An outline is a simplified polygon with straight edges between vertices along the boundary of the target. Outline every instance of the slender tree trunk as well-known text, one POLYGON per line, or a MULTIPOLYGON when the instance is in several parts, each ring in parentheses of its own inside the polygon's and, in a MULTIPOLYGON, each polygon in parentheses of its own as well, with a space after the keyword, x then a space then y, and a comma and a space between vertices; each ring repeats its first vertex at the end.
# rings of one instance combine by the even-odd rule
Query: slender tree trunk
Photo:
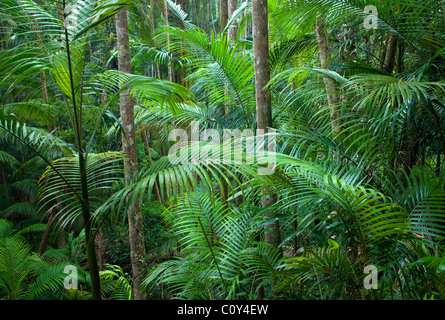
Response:
POLYGON ((385 45, 384 44, 383 49, 381 55, 381 57, 379 61, 379 67, 382 71, 384 68, 384 67, 386 52, 387 46, 385 45))
MULTIPOLYGON (((297 256, 298 246, 298 237, 296 234, 293 239, 292 248, 292 256, 297 256)), ((293 230, 296 233, 298 229, 298 224, 296 219, 292 224, 293 230)))
POLYGON ((208 3, 209 7, 210 17, 212 24, 213 33, 216 34, 215 21, 213 14, 212 3, 212 1, 209 1, 208 3))
POLYGON ((383 71, 390 73, 393 71, 395 64, 396 56, 398 45, 397 46, 398 41, 397 36, 396 36, 392 34, 390 36, 386 47, 384 60, 382 68, 383 71))
POLYGON ((96 249, 98 262, 98 266, 101 271, 103 267, 106 263, 105 258, 106 251, 105 248, 104 243, 106 240, 104 235, 101 228, 100 228, 96 234, 96 242, 95 240, 96 245, 96 249))
MULTIPOLYGON (((45 104, 49 104, 48 92, 47 88, 45 71, 41 71, 39 74, 40 80, 41 78, 42 88, 42 93, 44 100, 45 104)), ((38 39, 40 40, 40 44, 44 47, 42 39, 40 35, 40 28, 36 20, 34 20, 34 25, 37 31, 38 39)), ((2 23, 0 20, 0 49, 1 51, 2 37, 2 23)), ((52 131, 51 123, 49 121, 50 117, 48 115, 48 121, 47 128, 48 132, 52 131)), ((63 2, 59 2, 57 5, 59 14, 61 9, 59 8, 63 8, 63 2)), ((62 10, 62 17, 61 17, 63 20, 63 9, 62 10)), ((49 114, 49 108, 47 105, 48 111, 49 114)), ((44 4, 42 0, 42 5, 44 4)))
MULTIPOLYGON (((71 100, 75 119, 72 123, 75 134, 76 144, 78 151, 78 158, 80 182, 81 194, 81 200, 82 217, 84 224, 85 231, 86 249, 87 260, 90 276, 90 280, 93 300, 101 300, 101 288, 100 279, 95 248, 95 243, 93 231, 93 223, 91 216, 89 197, 89 185, 87 177, 87 168, 83 145, 81 126, 82 122, 82 109, 81 102, 76 100, 75 87, 72 66, 71 54, 69 37, 67 28, 64 28, 68 68, 72 98, 71 100)), ((66 8, 64 0, 62 3, 62 9, 66 8)), ((69 103, 66 107, 70 108, 69 103)))
POLYGON ((39 73, 42 83, 42 94, 45 102, 47 105, 49 101, 48 97, 48 94, 46 82, 46 76, 44 71, 41 71, 40 74, 39 73))
MULTIPOLYGON (((233 45, 237 36, 237 25, 234 23, 233 22, 229 29, 229 36, 231 40, 231 41, 233 45)), ((229 19, 231 19, 235 10, 236 10, 236 0, 229 0, 228 5, 228 15, 229 19)))
POLYGON ((220 33, 225 28, 228 22, 228 0, 219 0, 219 19, 220 33))
MULTIPOLYGON (((256 103, 257 128, 266 132, 267 128, 272 127, 271 93, 269 89, 264 88, 270 80, 270 65, 268 35, 268 19, 267 0, 252 0, 252 15, 253 37, 254 58, 255 80, 256 103)), ((277 221, 264 227, 272 231, 265 232, 265 239, 268 244, 278 249, 281 242, 280 231, 280 227, 277 221)), ((263 187, 262 207, 268 207, 277 201, 275 196, 268 193, 267 187, 263 187)), ((259 287, 257 293, 258 300, 262 300, 265 296, 264 291, 264 287, 259 287)), ((272 210, 268 215, 268 219, 274 218, 275 214, 272 210)))
POLYGON ((181 3, 181 7, 184 11, 188 12, 189 6, 189 0, 182 0, 181 3))
POLYGON ((243 33, 243 38, 246 39, 248 34, 248 26, 247 17, 248 13, 246 8, 245 10, 244 8, 243 17, 245 20, 245 25, 243 33))
POLYGON ((252 0, 252 7, 253 38, 254 54, 255 82, 257 113, 257 129, 266 129, 272 126, 271 97, 269 89, 264 89, 270 80, 270 66, 268 42, 268 27, 267 4, 267 0, 252 0))
POLYGON ((38 252, 41 254, 43 254, 47 249, 48 242, 49 236, 51 232, 54 216, 53 212, 50 212, 48 216, 48 220, 46 225, 45 230, 42 236, 42 238, 40 242, 38 252))
POLYGON ((5 167, 3 166, 4 165, 0 166, 0 184, 6 185, 7 183, 5 169, 4 171, 5 167))
MULTIPOLYGON (((148 138, 145 129, 142 129, 141 132, 141 136, 144 143, 145 149, 145 153, 147 157, 148 157, 151 164, 153 163, 150 150, 148 138)), ((159 189, 157 181, 155 181, 154 184, 154 190, 157 197, 159 203, 162 204, 162 198, 161 198, 159 189)))
MULTIPOLYGON (((137 199, 132 209, 128 211, 130 252, 133 275, 133 291, 135 300, 142 300, 143 296, 139 288, 144 275, 145 268, 143 260, 145 257, 145 250, 143 228, 139 199, 137 199)), ((122 144, 123 152, 126 156, 124 163, 124 167, 126 182, 128 183, 138 168, 137 157, 137 150, 135 129, 134 116, 134 106, 128 90, 120 93, 120 111, 122 127, 125 135, 122 139, 122 144)), ((118 44, 118 63, 119 71, 131 73, 130 54, 128 28, 127 9, 125 8, 116 14, 116 32, 118 44)))
POLYGON ((48 106, 49 102, 48 92, 47 87, 47 83, 46 76, 44 71, 41 71, 39 75, 41 80, 42 86, 42 93, 44 100, 45 104, 47 104, 48 119, 47 128, 48 132, 52 132, 53 131, 53 127, 50 118, 51 120, 50 113, 50 107, 48 106))
MULTIPOLYGON (((38 252, 42 254, 43 253, 47 250, 48 241, 54 225, 57 225, 58 221, 58 220, 57 216, 61 208, 60 205, 57 205, 49 212, 46 227, 44 232, 42 236, 41 243, 40 241, 38 252)), ((61 198, 57 196, 56 200, 58 204, 60 204, 61 198)), ((63 230, 58 235, 63 234, 63 230)))
POLYGON ((2 21, 0 18, 0 51, 2 51, 5 47, 6 49, 6 45, 3 44, 4 40, 4 34, 5 30, 4 30, 2 21))
MULTIPOLYGON (((327 99, 330 112, 331 128, 334 136, 340 133, 341 129, 340 111, 338 104, 339 101, 338 96, 338 89, 336 84, 334 80, 328 77, 323 78, 327 95, 327 99)), ((325 24, 321 18, 317 22, 316 34, 319 51, 319 56, 321 67, 325 67, 327 63, 331 60, 331 54, 328 35, 325 24)))
MULTIPOLYGON (((165 1, 164 1, 164 10, 165 24, 168 28, 169 25, 168 12, 167 2, 165 1)), ((168 57, 168 81, 172 82, 172 72, 171 61, 170 57, 168 57)), ((170 39, 168 31, 166 35, 167 39, 167 47, 171 46, 170 45, 170 39)))
MULTIPOLYGON (((255 78, 256 101, 257 121, 257 129, 261 129, 265 131, 272 126, 271 94, 269 89, 264 89, 270 80, 270 66, 268 40, 268 23, 267 0, 252 0, 252 7, 253 38, 254 54, 255 78)), ((281 242, 279 222, 277 221, 265 227, 273 230, 265 233, 266 242, 278 249, 281 242)), ((263 188, 262 207, 268 207, 277 201, 275 196, 268 193, 268 189, 263 188)), ((272 210, 269 215, 270 220, 276 215, 272 210)))
POLYGON ((202 24, 202 28, 208 35, 210 30, 209 26, 210 16, 210 11, 208 6, 204 1, 203 8, 204 14, 204 18, 202 24))
MULTIPOLYGON (((154 35, 155 29, 155 0, 150 0, 150 5, 151 23, 152 32, 154 35)), ((162 78, 159 65, 157 62, 155 65, 156 75, 156 77, 160 79, 162 78)), ((156 47, 156 42, 157 41, 153 40, 153 46, 156 47)))
POLYGON ((91 218, 88 187, 86 162, 81 145, 80 146, 79 158, 80 178, 80 183, 82 190, 82 196, 83 200, 82 205, 82 215, 84 222, 85 228, 86 250, 88 265, 90 276, 92 291, 93 300, 101 300, 101 288, 97 257, 95 249, 95 238, 93 234, 93 227, 91 218))

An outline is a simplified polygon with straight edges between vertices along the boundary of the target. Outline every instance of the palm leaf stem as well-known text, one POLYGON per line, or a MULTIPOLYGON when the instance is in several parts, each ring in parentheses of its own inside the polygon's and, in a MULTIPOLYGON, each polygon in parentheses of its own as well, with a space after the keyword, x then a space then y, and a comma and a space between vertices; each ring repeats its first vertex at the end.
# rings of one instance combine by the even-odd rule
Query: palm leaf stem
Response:
MULTIPOLYGON (((67 54, 70 83, 75 123, 74 123, 76 139, 79 152, 79 165, 82 195, 82 199, 81 203, 82 207, 82 215, 84 220, 85 228, 87 258, 90 274, 93 300, 101 300, 100 276, 99 273, 95 248, 95 243, 94 238, 91 233, 91 218, 89 201, 87 176, 86 169, 86 163, 83 152, 81 129, 81 119, 79 119, 80 114, 78 112, 76 102, 76 98, 74 84, 74 79, 71 62, 71 54, 69 37, 68 32, 68 28, 65 27, 65 39, 67 54)), ((65 0, 63 0, 63 9, 65 12, 65 0)))

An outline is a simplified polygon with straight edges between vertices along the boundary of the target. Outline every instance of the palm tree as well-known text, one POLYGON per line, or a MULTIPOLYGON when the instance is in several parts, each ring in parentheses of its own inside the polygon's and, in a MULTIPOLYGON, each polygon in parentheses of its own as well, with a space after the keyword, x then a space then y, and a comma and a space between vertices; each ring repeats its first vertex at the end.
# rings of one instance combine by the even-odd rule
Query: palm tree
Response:
MULTIPOLYGON (((123 131, 122 142, 123 149, 122 151, 126 156, 124 160, 124 168, 127 184, 130 181, 132 176, 136 174, 138 167, 137 157, 136 132, 134 117, 134 106, 128 91, 122 91, 120 94, 120 105, 121 123, 123 131)), ((134 299, 140 300, 139 286, 144 272, 143 257, 145 257, 145 250, 143 232, 142 218, 140 210, 140 204, 136 203, 132 210, 128 212, 129 236, 133 274, 134 299)), ((120 72, 131 74, 131 61, 129 43, 129 34, 127 13, 127 9, 123 8, 116 16, 116 30, 118 45, 118 63, 120 72)))

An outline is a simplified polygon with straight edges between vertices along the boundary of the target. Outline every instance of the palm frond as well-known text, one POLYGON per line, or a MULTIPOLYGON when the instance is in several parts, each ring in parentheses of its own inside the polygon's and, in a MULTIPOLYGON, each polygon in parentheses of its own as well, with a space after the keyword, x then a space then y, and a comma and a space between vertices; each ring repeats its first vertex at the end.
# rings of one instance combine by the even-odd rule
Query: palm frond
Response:
MULTIPOLYGON (((62 209, 58 211, 58 216, 61 222, 61 227, 69 225, 79 218, 82 212, 81 183, 78 157, 75 156, 67 158, 61 158, 54 161, 51 167, 48 167, 40 179, 39 184, 40 188, 39 192, 40 196, 39 201, 41 210, 50 210, 58 205, 62 209)), ((102 154, 89 154, 86 163, 87 187, 89 192, 90 208, 91 212, 94 212, 103 200, 99 197, 101 192, 106 192, 111 189, 114 183, 118 183, 122 177, 123 172, 122 163, 121 165, 122 157, 120 153, 111 152, 102 154)))
POLYGON ((29 256, 30 258, 30 247, 22 237, 16 235, 11 237, 0 237, 0 286, 6 293, 8 299, 15 300, 19 298, 23 292, 25 282, 31 271, 29 266, 30 264, 29 256))
POLYGON ((236 51, 230 44, 226 36, 214 36, 208 37, 205 32, 197 28, 189 30, 183 30, 171 28, 168 31, 171 38, 172 52, 182 53, 187 66, 193 72, 186 80, 193 83, 192 90, 204 90, 208 99, 211 104, 220 105, 236 105, 241 106, 245 113, 250 114, 254 108, 252 96, 254 94, 253 71, 253 61, 251 56, 245 53, 236 51))
POLYGON ((20 163, 15 157, 7 152, 0 150, 0 162, 5 165, 12 167, 18 166, 20 163))
POLYGON ((445 205, 444 198, 445 190, 443 189, 439 179, 433 177, 420 167, 411 171, 410 176, 404 171, 402 177, 394 176, 394 182, 391 182, 390 176, 385 178, 385 184, 388 188, 388 191, 394 199, 404 210, 409 216, 411 222, 411 226, 413 234, 420 238, 442 239, 444 235, 444 221, 445 205))

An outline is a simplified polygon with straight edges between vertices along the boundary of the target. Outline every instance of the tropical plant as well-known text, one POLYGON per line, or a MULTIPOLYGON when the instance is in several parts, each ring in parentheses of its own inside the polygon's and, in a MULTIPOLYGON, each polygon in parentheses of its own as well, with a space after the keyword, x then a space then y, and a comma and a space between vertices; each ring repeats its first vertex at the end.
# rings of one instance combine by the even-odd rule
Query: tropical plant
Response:
MULTIPOLYGON (((233 4, 222 0, 216 11, 215 1, 107 1, 99 3, 83 1, 38 4, 32 1, 4 1, 0 14, 6 20, 0 26, 6 36, 0 39, 0 91, 2 95, 0 115, 0 186, 6 196, 0 200, 0 211, 20 232, 5 231, 3 250, 17 255, 17 277, 2 267, 2 295, 9 298, 34 298, 49 292, 52 297, 74 299, 91 298, 136 299, 138 283, 131 269, 127 214, 140 205, 145 229, 146 254, 139 262, 148 268, 142 286, 148 297, 174 299, 439 299, 445 298, 443 265, 445 220, 444 153, 444 73, 443 6, 436 1, 394 0, 364 1, 303 0, 289 1, 267 0, 268 24, 270 81, 259 86, 259 71, 268 57, 259 59, 257 43, 258 3, 242 2, 235 11, 233 4), (72 261, 88 271, 80 291, 62 291, 45 276, 57 271, 62 262, 72 261), (132 74, 116 70, 123 42, 115 36, 111 19, 123 6, 128 7, 128 41, 132 74), (276 151, 258 152, 264 136, 222 138, 228 132, 258 129, 275 128, 276 151), (54 249, 48 240, 46 249, 33 256, 25 240, 42 231, 46 238, 54 235, 48 225, 69 241, 54 249), (139 163, 129 176, 122 167, 127 156, 119 151, 130 131, 139 163), (118 96, 127 91, 134 105, 134 129, 119 111, 118 96), (370 16, 364 5, 374 5, 379 11, 371 16, 377 29, 366 29, 364 23, 370 16), (270 246, 270 225, 279 226, 280 243, 270 246), (377 273, 377 288, 365 286, 369 269, 377 273), (28 218, 36 212, 50 223, 45 227, 28 218), (111 250, 102 245, 103 236, 109 240, 122 243, 111 250), (270 109, 255 101, 265 93, 270 100, 270 109), (270 121, 260 121, 262 109, 272 112, 270 121), (273 174, 263 175, 265 164, 273 164, 273 174), (101 263, 96 262, 96 249, 100 251, 101 263)), ((6 252, 0 259, 8 262, 6 252)))
MULTIPOLYGON (((63 284, 66 276, 64 272, 65 267, 71 263, 68 261, 59 261, 56 259, 52 259, 49 253, 44 256, 39 255, 31 252, 30 246, 24 238, 22 234, 29 232, 29 228, 18 231, 13 228, 12 223, 3 219, 0 222, 0 291, 2 295, 2 299, 16 300, 21 299, 35 299, 50 294, 56 298, 61 298, 64 290, 63 284)), ((81 274, 78 279, 82 279, 81 274)))

